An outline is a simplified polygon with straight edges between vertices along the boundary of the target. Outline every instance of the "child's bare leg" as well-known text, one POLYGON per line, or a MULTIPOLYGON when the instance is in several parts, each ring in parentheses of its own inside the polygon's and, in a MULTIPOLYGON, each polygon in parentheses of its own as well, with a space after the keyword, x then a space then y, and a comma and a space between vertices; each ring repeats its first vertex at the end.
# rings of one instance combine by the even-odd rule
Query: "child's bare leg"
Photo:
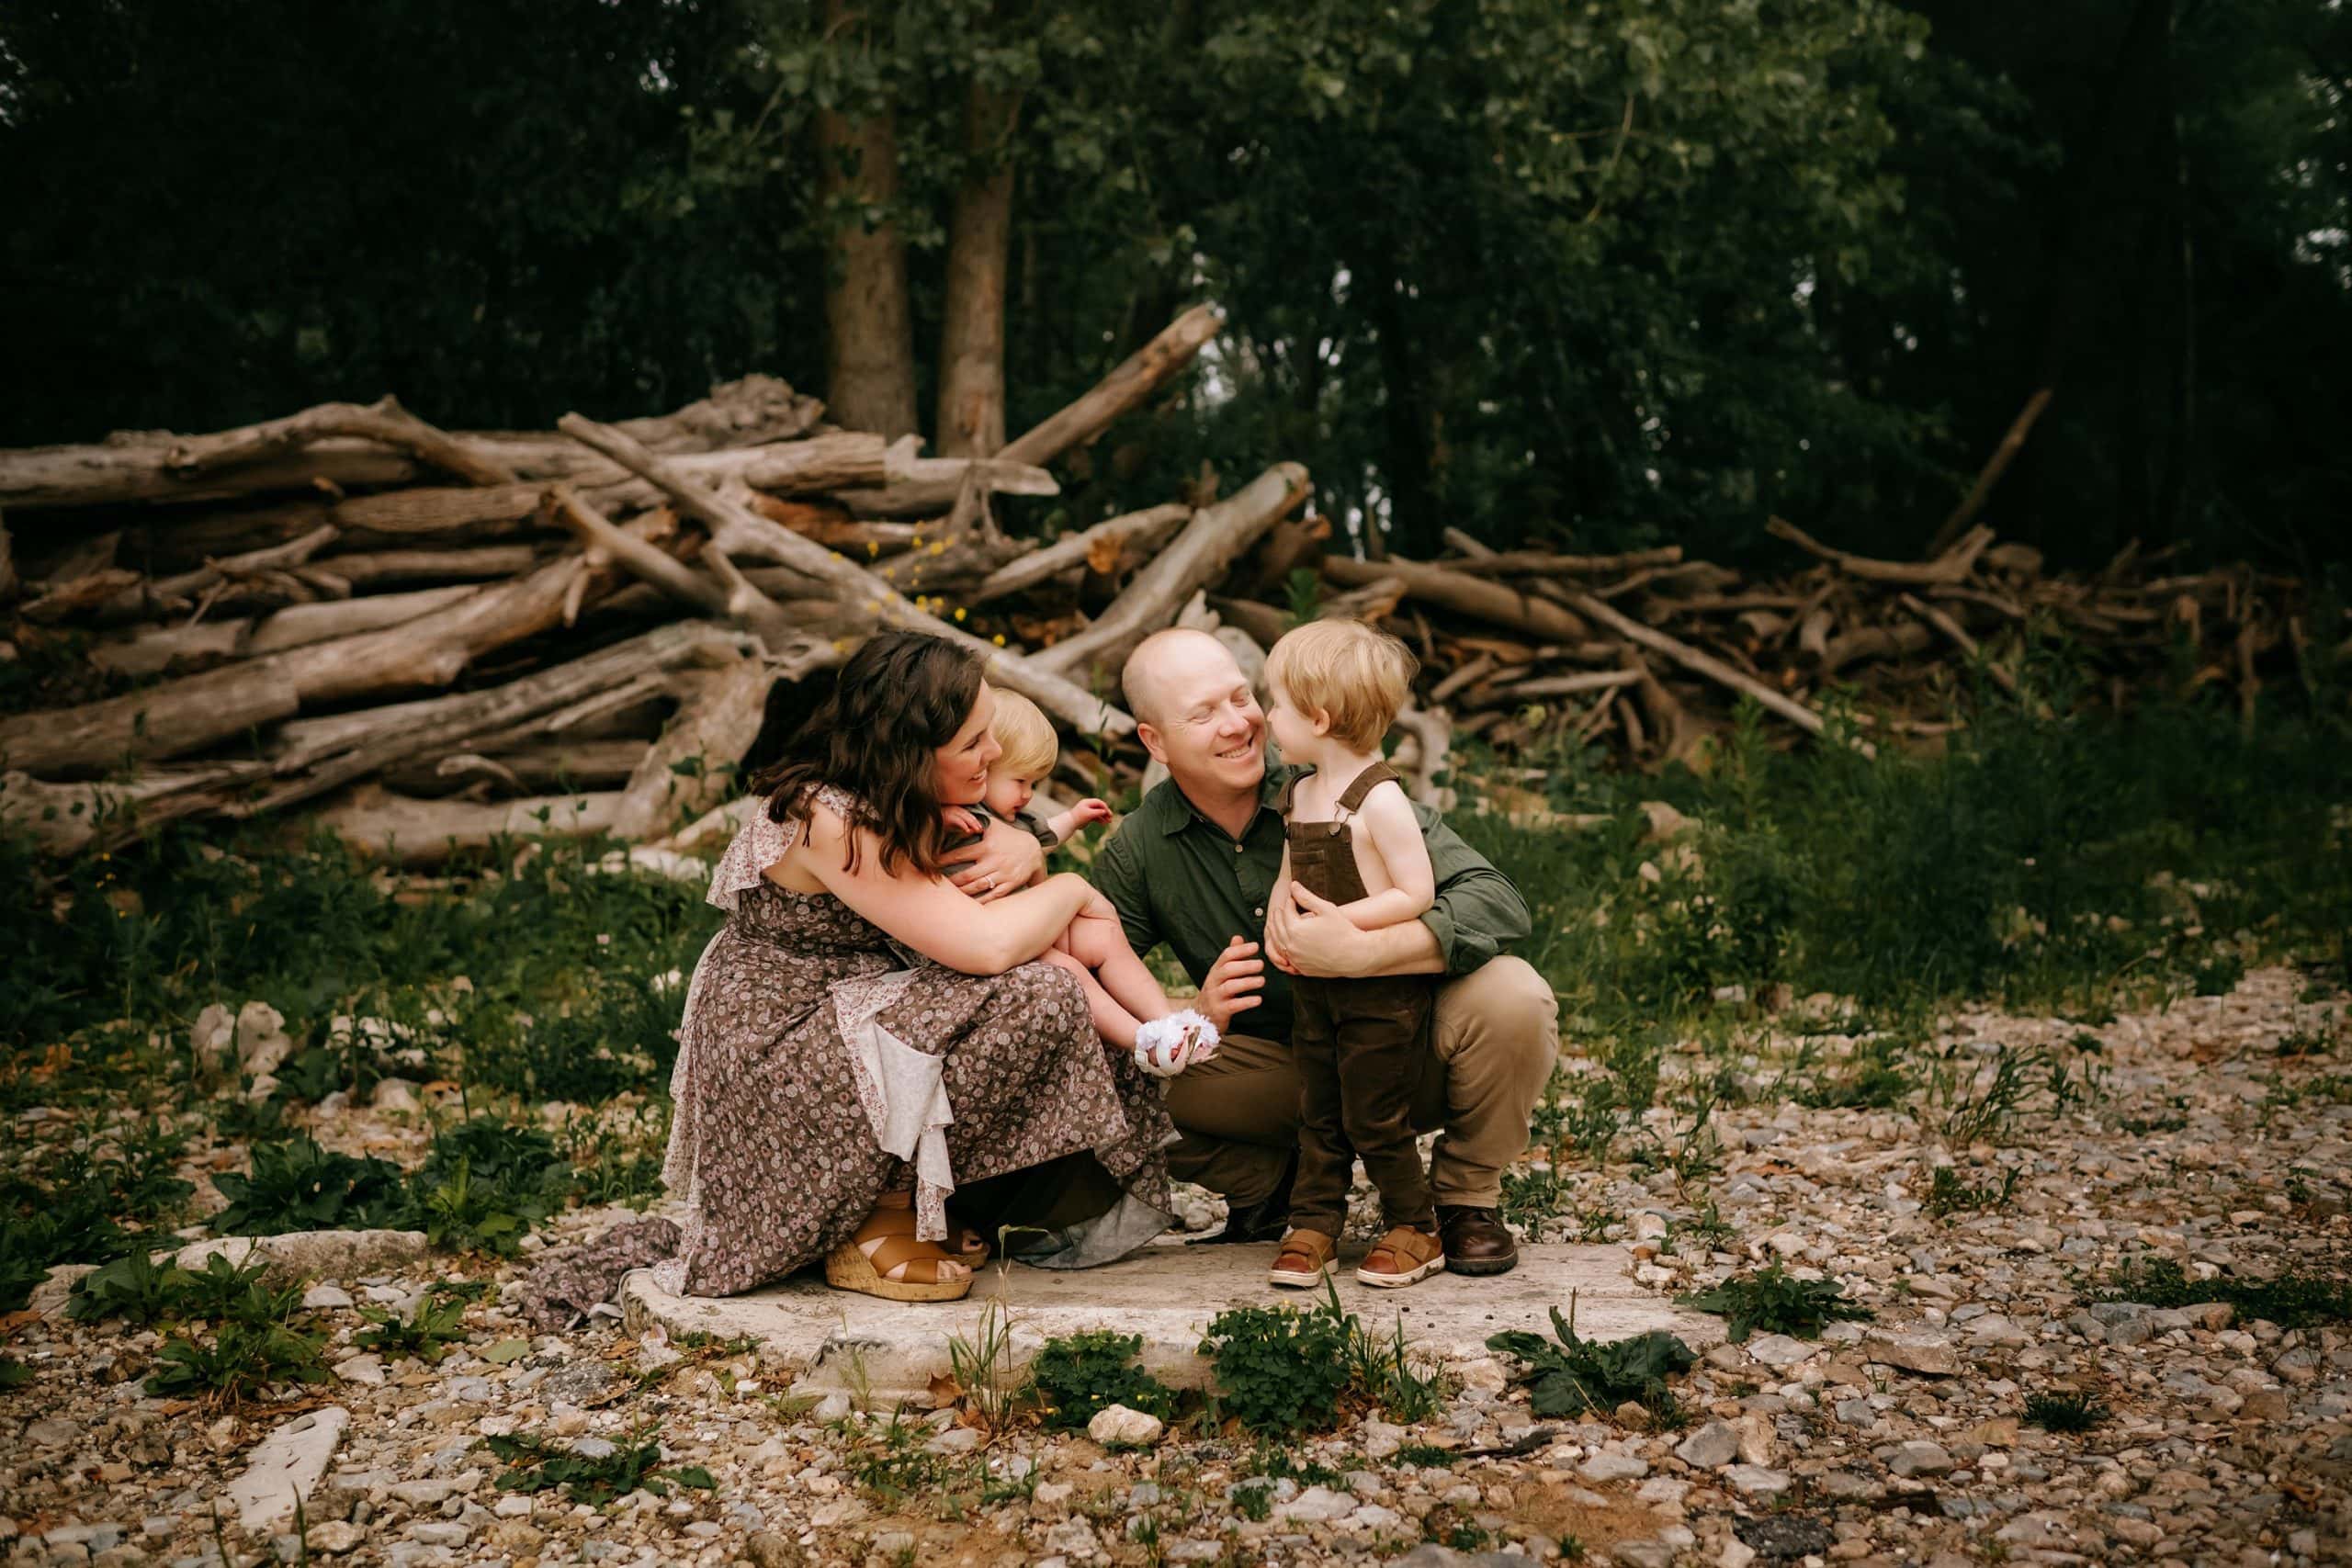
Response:
POLYGON ((1046 960, 1076 975, 1086 993, 1095 1028, 1106 1042, 1126 1052, 1134 1049, 1140 1020, 1122 1006, 1080 960, 1057 947, 1047 950, 1042 956, 1046 960))
POLYGON ((1112 998, 1127 1012, 1137 1019, 1160 1018, 1176 1010, 1148 967, 1133 952, 1117 924, 1105 920, 1075 920, 1057 943, 1092 971, 1112 998))

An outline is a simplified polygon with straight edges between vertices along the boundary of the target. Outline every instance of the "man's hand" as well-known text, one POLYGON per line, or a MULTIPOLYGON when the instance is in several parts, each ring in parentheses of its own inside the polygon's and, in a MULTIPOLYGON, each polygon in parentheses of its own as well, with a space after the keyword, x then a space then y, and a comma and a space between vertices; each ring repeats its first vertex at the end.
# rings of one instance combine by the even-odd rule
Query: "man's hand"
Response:
POLYGON ((1374 961, 1363 941, 1363 935, 1332 901, 1322 898, 1294 882, 1288 886, 1289 901, 1277 900, 1269 909, 1266 930, 1268 949, 1278 955, 1280 965, 1289 973, 1317 977, 1354 976, 1371 973, 1374 961))
POLYGON ((1203 980, 1194 1008, 1216 1025, 1221 1035, 1230 1032, 1234 1016, 1261 1004, 1264 983, 1264 961, 1259 956, 1260 947, 1235 935, 1215 961, 1203 980))
POLYGON ((956 887, 985 903, 1023 887, 1044 870, 1045 852, 1034 834, 991 819, 981 842, 943 857, 947 865, 963 868, 951 871, 949 880, 956 887))

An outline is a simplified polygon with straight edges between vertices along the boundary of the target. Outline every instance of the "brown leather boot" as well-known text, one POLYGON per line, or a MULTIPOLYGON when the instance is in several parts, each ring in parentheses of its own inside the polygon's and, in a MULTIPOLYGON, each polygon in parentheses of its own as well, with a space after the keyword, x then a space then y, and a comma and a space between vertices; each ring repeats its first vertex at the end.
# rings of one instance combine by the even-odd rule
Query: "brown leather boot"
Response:
POLYGON ((1499 1275, 1513 1269, 1519 1259, 1516 1239, 1494 1209, 1439 1204, 1437 1214, 1447 1271, 1468 1276, 1499 1275))

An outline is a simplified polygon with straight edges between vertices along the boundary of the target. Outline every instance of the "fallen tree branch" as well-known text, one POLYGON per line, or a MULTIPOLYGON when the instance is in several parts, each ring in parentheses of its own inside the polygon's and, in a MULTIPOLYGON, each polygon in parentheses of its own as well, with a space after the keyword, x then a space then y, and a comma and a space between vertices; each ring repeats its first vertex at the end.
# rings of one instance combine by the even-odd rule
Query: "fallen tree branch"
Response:
POLYGON ((569 794, 492 803, 410 799, 368 785, 317 813, 318 821, 356 850, 411 870, 442 863, 458 852, 485 850, 499 839, 546 836, 589 837, 608 831, 621 797, 618 792, 569 794))
POLYGON ((393 397, 386 396, 372 405, 326 403, 284 418, 211 435, 185 438, 173 444, 163 456, 163 468, 175 479, 187 479, 281 456, 331 437, 347 437, 378 442, 479 486, 511 482, 517 477, 510 468, 408 412, 393 397))
POLYGON ((1927 562, 1899 562, 1876 559, 1838 550, 1820 543, 1783 518, 1772 517, 1767 522, 1767 532, 1829 562, 1851 575, 1872 581, 1913 585, 1928 585, 1961 581, 1968 575, 1977 558, 1995 537, 1992 528, 1980 526, 1972 530, 1948 550, 1927 562))
POLYGON ((1192 596, 1219 577, 1273 525, 1305 499, 1310 491, 1307 470, 1296 463, 1276 464, 1232 496, 1194 513, 1180 535, 1134 578, 1125 590, 1091 626, 1031 657, 1045 670, 1069 676, 1088 668, 1111 674, 1142 638, 1170 625, 1192 596))
POLYGON ((1684 552, 1679 545, 1613 555, 1593 556, 1561 555, 1541 550, 1498 552, 1446 563, 1448 569, 1480 577, 1602 575, 1617 571, 1673 566, 1681 563, 1684 552))
POLYGON ((1567 609, 1504 585, 1435 566, 1395 557, 1375 563, 1331 555, 1323 560, 1323 575, 1347 586, 1361 586, 1383 577, 1399 578, 1411 597, 1446 609, 1561 642, 1582 642, 1590 634, 1587 624, 1567 609))
POLYGON ((1090 443, 1193 358, 1222 327, 1224 316, 1212 305, 1193 306, 1077 400, 1006 445, 996 456, 1001 460, 1046 467, 1073 446, 1090 443))
POLYGON ((1127 552, 1148 553, 1158 549, 1177 533, 1192 515, 1192 509, 1180 503, 1168 503, 1109 519, 1030 552, 987 575, 971 594, 970 603, 976 606, 1038 586, 1064 573, 1095 566, 1106 558, 1114 562, 1127 552))
POLYGON ((1940 556, 1961 538, 2019 451, 2053 395, 2053 389, 2042 388, 2033 393, 2004 435, 1966 495, 1930 540, 1927 553, 1930 558, 1940 556))
MULTIPOLYGON (((1574 592, 1569 595, 1577 609, 1632 641, 1663 654, 1706 678, 1754 697, 1761 705, 1817 737, 1826 726, 1819 714, 1695 648, 1631 619, 1589 593, 1574 592)), ((1875 754, 1867 743, 1857 742, 1865 756, 1875 754)), ((1475 551, 1485 551, 1485 547, 1471 539, 1475 551)))
POLYGON ((1897 596, 1897 603, 1924 621, 1979 664, 2000 688, 2014 698, 2019 691, 2016 680, 2007 671, 1983 655, 1981 646, 1950 614, 1905 592, 1897 596))
POLYGON ((870 572, 694 480, 616 431, 571 412, 559 421, 560 429, 657 485, 684 510, 711 528, 714 547, 729 554, 749 553, 779 561, 834 588, 853 612, 861 610, 879 620, 944 637, 982 658, 991 679, 1031 698, 1083 731, 1114 735, 1132 733, 1133 719, 1028 658, 983 641, 917 609, 870 572))
POLYGON ((681 705, 654 745, 646 750, 630 774, 608 827, 614 837, 631 841, 651 839, 684 815, 690 819, 741 792, 744 782, 736 776, 735 766, 757 738, 764 714, 766 695, 780 673, 759 660, 744 660, 717 673, 696 696, 681 705), (700 767, 683 772, 680 765, 699 759, 700 767))

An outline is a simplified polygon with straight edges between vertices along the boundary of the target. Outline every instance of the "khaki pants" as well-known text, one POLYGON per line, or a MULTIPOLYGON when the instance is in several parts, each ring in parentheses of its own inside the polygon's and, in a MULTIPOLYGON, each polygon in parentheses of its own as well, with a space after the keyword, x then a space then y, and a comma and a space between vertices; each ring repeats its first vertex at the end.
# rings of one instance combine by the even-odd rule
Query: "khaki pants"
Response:
MULTIPOLYGON (((1442 1089, 1415 1107, 1414 1128, 1440 1133, 1430 1168, 1435 1201, 1443 1206, 1498 1207, 1501 1171, 1526 1151, 1531 1110, 1549 1080, 1558 1049, 1558 1010, 1555 996, 1531 965, 1517 957, 1501 956, 1437 989, 1431 1043, 1444 1068, 1431 1078, 1442 1089)), ((1169 1153, 1171 1172, 1242 1205, 1270 1197, 1298 1142, 1302 1087, 1286 1042, 1235 1033, 1225 1038, 1216 1057, 1168 1081, 1167 1102, 1182 1138, 1169 1153)))

